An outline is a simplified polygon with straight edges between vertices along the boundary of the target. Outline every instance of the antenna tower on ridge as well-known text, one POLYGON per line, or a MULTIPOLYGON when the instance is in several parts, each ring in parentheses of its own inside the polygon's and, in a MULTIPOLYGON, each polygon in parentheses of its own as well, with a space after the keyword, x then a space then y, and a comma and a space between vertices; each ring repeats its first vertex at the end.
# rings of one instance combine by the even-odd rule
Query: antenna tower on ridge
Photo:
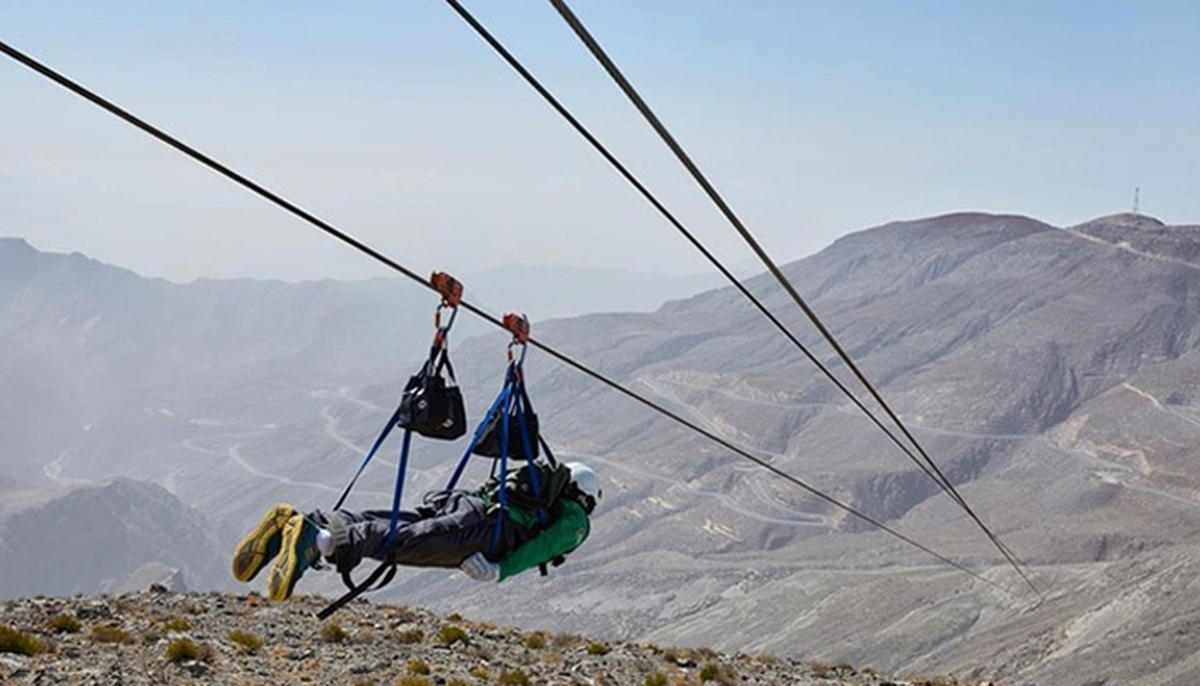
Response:
POLYGON ((1136 216, 1140 215, 1139 208, 1139 201, 1140 187, 1135 187, 1135 193, 1133 206, 1132 213, 1136 216))

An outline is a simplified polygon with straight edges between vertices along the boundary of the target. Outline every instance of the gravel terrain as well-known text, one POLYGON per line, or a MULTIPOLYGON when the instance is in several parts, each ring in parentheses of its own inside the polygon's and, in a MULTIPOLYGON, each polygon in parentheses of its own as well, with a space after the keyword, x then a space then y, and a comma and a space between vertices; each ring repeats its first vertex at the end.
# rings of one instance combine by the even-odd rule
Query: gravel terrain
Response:
POLYGON ((318 596, 298 596, 286 603, 272 603, 256 595, 170 593, 161 589, 113 596, 21 599, 6 601, 0 623, 0 682, 7 684, 276 684, 287 683, 372 685, 579 684, 618 686, 631 685, 739 684, 815 686, 819 684, 956 686, 968 682, 936 677, 892 679, 865 669, 781 659, 768 655, 728 655, 702 649, 674 649, 658 645, 593 641, 579 636, 522 631, 398 606, 355 603, 323 622, 314 616, 326 601, 318 596), (31 645, 33 655, 15 651, 31 645))

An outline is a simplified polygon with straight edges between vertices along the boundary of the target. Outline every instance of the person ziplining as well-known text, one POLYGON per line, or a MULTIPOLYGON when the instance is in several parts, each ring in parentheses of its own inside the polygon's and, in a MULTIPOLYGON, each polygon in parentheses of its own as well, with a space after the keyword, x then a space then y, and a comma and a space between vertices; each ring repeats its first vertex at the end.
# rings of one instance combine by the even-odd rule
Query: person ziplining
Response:
POLYGON ((397 566, 458 568, 474 581, 499 582, 537 566, 545 575, 547 564, 560 565, 590 534, 590 517, 603 493, 597 473, 582 462, 558 463, 542 436, 524 385, 523 364, 529 329, 527 320, 517 315, 505 315, 505 326, 512 332, 505 383, 482 422, 445 488, 425 494, 421 506, 406 511, 400 508, 412 432, 432 439, 453 440, 465 433, 465 412, 448 353, 448 337, 461 295, 461 284, 444 273, 434 273, 430 281, 443 297, 435 316, 435 335, 430 354, 420 371, 409 380, 398 406, 332 510, 302 513, 289 503, 274 504, 235 547, 232 564, 234 578, 249 583, 269 564, 268 595, 274 600, 287 600, 306 571, 327 562, 338 570, 350 591, 321 612, 326 616, 371 587, 386 573, 379 587, 389 582, 397 566), (393 427, 404 429, 392 510, 342 510, 346 497, 393 427), (473 454, 493 459, 490 477, 482 486, 468 490, 455 488, 473 454), (381 562, 375 573, 363 583, 354 583, 350 575, 367 557, 381 562), (508 468, 508 457, 526 461, 520 467, 508 468), (447 324, 441 325, 443 308, 451 311, 447 324))
MULTIPOLYGON (((0 53, 104 110, 267 201, 400 274, 433 290, 440 290, 415 271, 228 166, 0 40, 0 53)), ((637 393, 621 383, 542 342, 529 337, 528 343, 557 361, 634 402, 699 435, 832 506, 920 550, 986 584, 1007 591, 1000 583, 983 575, 822 490, 689 419, 637 393)), ((738 288, 741 284, 638 182, 479 23, 454 0, 446 0, 565 117, 659 209, 738 288)), ((967 505, 929 459, 924 462, 881 423, 847 387, 826 371, 832 382, 911 458, 930 474, 972 518, 1002 554, 1011 567, 1041 600, 1042 596, 1021 563, 967 505)), ((234 561, 235 576, 253 576, 280 553, 285 522, 257 527, 238 546, 245 562, 234 561)), ((322 613, 328 613, 370 587, 382 574, 387 574, 382 583, 387 583, 396 567, 383 561, 377 570, 362 584, 354 584, 345 572, 342 577, 351 590, 322 613)), ((814 364, 818 362, 748 290, 739 288, 814 364)), ((508 323, 463 300, 462 308, 489 324, 511 330, 508 323)), ((393 508, 391 530, 400 527, 399 494, 404 469, 401 465, 393 508)), ((386 429, 371 454, 386 435, 386 429)))

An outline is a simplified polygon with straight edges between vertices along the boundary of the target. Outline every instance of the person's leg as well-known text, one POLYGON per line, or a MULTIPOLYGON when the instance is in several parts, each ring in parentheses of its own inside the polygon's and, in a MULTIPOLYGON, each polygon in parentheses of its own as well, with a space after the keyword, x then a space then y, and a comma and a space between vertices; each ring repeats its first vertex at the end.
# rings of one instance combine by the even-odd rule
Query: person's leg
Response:
MULTIPOLYGON (((372 510, 360 511, 338 510, 331 513, 316 511, 310 516, 329 534, 320 541, 321 549, 327 560, 335 565, 339 572, 349 572, 359 565, 364 557, 374 557, 390 530, 392 510, 372 510)), ((423 518, 420 513, 403 510, 398 513, 397 528, 403 528, 423 518)))
MULTIPOLYGON (((400 565, 430 567, 456 567, 473 552, 489 552, 495 532, 495 516, 488 514, 487 506, 481 498, 467 493, 455 492, 441 502, 439 507, 425 516, 405 511, 390 546, 385 549, 384 544, 390 528, 390 511, 373 511, 354 513, 339 511, 328 518, 330 531, 337 546, 333 560, 340 570, 357 565, 363 557, 392 561, 400 565)), ((502 526, 501 541, 496 552, 501 555, 513 546, 514 529, 506 519, 502 526)))

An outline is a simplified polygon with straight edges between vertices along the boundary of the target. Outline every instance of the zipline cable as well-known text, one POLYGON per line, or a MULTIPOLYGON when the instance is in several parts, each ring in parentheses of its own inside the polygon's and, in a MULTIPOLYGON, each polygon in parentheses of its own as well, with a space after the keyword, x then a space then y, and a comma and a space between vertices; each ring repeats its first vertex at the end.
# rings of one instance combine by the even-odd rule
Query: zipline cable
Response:
POLYGON ((842 393, 931 479, 945 491, 946 488, 939 479, 870 409, 822 362, 734 275, 626 167, 564 106, 467 10, 456 0, 447 0, 448 4, 533 88, 673 226, 744 296, 828 378, 842 393))
POLYGON ((817 314, 799 294, 791 283, 684 150, 583 24, 563 0, 549 0, 551 4, 673 153, 789 295, 805 314, 860 382, 865 387, 917 450, 928 465, 938 475, 935 479, 963 507, 970 511, 965 501, 878 392, 845 351, 817 314))
MULTIPOLYGON (((71 80, 0 40, 0 51, 17 62, 119 118, 276 205, 434 292, 438 292, 434 286, 415 272, 232 169, 71 80)), ((658 404, 645 398, 606 376, 589 368, 530 336, 528 343, 565 364, 705 437, 834 506, 959 570, 1004 592, 1009 593, 1003 586, 824 492, 658 404)), ((459 305, 479 318, 507 331, 501 321, 464 300, 459 305)))
POLYGON ((671 134, 582 23, 570 9, 564 0, 549 0, 563 18, 688 171, 793 300, 806 315, 855 376, 897 426, 938 477, 937 481, 976 523, 1034 591, 1041 594, 1021 567, 1025 565, 989 528, 962 497, 906 426, 836 339, 817 314, 801 296, 791 283, 671 134))
MULTIPOLYGON (((822 371, 923 471, 950 496, 979 527, 1036 594, 1042 595, 1023 569, 1023 564, 979 517, 963 498, 845 352, 817 316, 799 296, 790 283, 747 231, 744 235, 775 277, 783 283, 785 288, 860 381, 866 387, 925 460, 920 459, 889 430, 821 363, 726 269, 633 177, 511 54, 501 43, 456 0, 446 0, 448 4, 582 135, 682 233, 745 295, 822 371)), ((744 228, 730 209, 727 214, 737 227, 744 228)), ((712 193, 724 211, 728 208, 713 189, 712 193)), ((701 185, 711 189, 705 178, 701 185)), ((620 74, 614 65, 610 73, 620 74)), ((691 168, 696 168, 688 159, 686 164, 691 168)), ((679 153, 686 159, 686 154, 679 148, 679 153)), ((634 91, 632 96, 641 101, 634 91)), ((667 135, 672 145, 675 140, 667 135)))

